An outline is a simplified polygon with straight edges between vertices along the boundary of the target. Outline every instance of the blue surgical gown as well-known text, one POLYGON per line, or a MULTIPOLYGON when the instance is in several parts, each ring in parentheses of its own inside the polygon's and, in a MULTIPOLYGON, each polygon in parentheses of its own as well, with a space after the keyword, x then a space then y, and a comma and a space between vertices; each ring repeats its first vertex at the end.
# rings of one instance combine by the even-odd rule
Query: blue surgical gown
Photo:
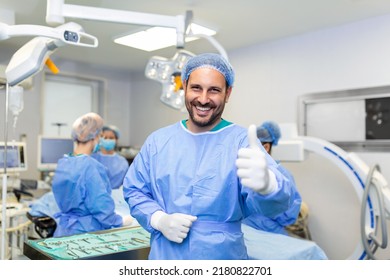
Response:
POLYGON ((98 152, 91 155, 91 156, 101 163, 107 168, 110 181, 112 188, 115 189, 119 188, 122 185, 124 177, 125 176, 129 166, 128 161, 122 156, 116 153, 112 154, 113 155, 106 154, 100 153, 102 152, 98 152))
POLYGON ((273 217, 289 209, 294 200, 292 196, 292 184, 278 171, 276 162, 267 154, 267 161, 270 169, 275 173, 278 184, 277 191, 263 196, 241 185, 235 164, 237 157, 238 150, 243 147, 248 147, 247 129, 233 124, 229 124, 218 130, 195 134, 186 129, 182 121, 164 128, 160 129, 152 133, 147 139, 129 169, 124 180, 124 192, 125 200, 129 203, 132 214, 145 229, 151 233, 151 250, 148 259, 247 259, 248 257, 241 229, 241 222, 244 217, 256 212, 273 217), (182 213, 192 215, 198 218, 193 224, 186 239, 180 244, 170 241, 164 237, 162 233, 152 228, 150 222, 152 214, 159 210, 169 213, 182 213))
POLYGON ((77 156, 65 156, 59 160, 56 169, 52 184, 52 188, 57 205, 61 211, 57 216, 59 220, 54 236, 65 236, 88 232, 108 229, 121 226, 123 222, 122 217, 115 213, 115 207, 114 202, 111 196, 111 187, 105 167, 99 162, 87 155, 79 155, 77 156))
POLYGON ((274 217, 269 217, 265 216, 260 213, 255 213, 244 219, 243 223, 254 228, 259 230, 281 234, 288 235, 288 233, 285 228, 287 226, 293 224, 296 220, 299 214, 302 200, 300 195, 295 186, 295 181, 291 173, 285 168, 279 164, 277 169, 289 180, 293 183, 294 187, 292 190, 293 200, 291 207, 284 212, 279 214, 274 217))
MULTIPOLYGON (((56 220, 57 224, 59 222, 56 217, 60 210, 55 200, 53 192, 52 191, 46 193, 39 198, 33 201, 29 206, 30 208, 29 213, 33 216, 37 217, 41 217, 48 216, 56 220)), ((123 194, 123 187, 121 187, 116 189, 112 189, 111 196, 113 198, 115 205, 115 212, 122 216, 129 215, 130 213, 129 205, 127 203, 124 199, 123 194)))

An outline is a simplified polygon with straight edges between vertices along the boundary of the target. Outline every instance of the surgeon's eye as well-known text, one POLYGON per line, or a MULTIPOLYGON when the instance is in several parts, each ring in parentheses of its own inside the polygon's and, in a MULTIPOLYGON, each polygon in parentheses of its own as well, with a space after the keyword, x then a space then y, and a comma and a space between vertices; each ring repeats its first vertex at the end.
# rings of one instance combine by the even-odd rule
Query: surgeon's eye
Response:
POLYGON ((192 87, 191 85, 191 89, 195 91, 200 91, 201 89, 201 87, 197 85, 193 85, 192 87))
POLYGON ((209 91, 209 92, 214 93, 220 93, 221 91, 221 89, 216 87, 212 87, 214 88, 210 88, 209 91))

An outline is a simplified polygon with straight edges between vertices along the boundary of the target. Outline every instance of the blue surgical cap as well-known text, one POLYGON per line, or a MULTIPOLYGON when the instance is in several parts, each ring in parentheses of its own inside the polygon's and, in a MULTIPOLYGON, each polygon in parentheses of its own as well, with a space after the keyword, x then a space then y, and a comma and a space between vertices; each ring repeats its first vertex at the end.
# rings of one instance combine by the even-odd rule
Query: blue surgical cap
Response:
POLYGON ((74 141, 83 142, 87 142, 93 139, 98 135, 99 135, 102 129, 103 125, 103 120, 98 114, 94 113, 88 113, 80 117, 73 123, 72 130, 71 134, 74 141))
POLYGON ((188 80, 189 77, 192 72, 200 68, 210 68, 218 71, 224 76, 228 86, 233 86, 235 73, 233 69, 229 62, 222 56, 220 54, 210 53, 204 53, 191 58, 187 62, 184 66, 181 74, 181 78, 183 82, 188 80))
POLYGON ((280 128, 279 127, 277 123, 270 121, 265 121, 261 126, 257 128, 257 136, 259 140, 263 143, 263 142, 267 143, 271 143, 276 146, 281 136, 280 128))
POLYGON ((103 126, 102 132, 103 130, 103 132, 106 131, 111 131, 115 134, 115 138, 118 139, 120 138, 120 134, 119 130, 116 126, 112 125, 107 125, 109 126, 103 126))

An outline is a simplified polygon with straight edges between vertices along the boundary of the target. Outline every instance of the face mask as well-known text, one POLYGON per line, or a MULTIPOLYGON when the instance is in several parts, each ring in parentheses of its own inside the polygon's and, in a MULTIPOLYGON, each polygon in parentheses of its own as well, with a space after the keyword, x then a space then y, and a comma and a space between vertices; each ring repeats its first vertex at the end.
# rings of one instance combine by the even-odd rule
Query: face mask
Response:
POLYGON ((100 146, 98 141, 97 145, 96 143, 92 152, 93 153, 95 153, 99 151, 100 150, 100 146))
POLYGON ((116 144, 116 141, 112 139, 102 139, 104 138, 100 139, 100 146, 105 149, 105 150, 110 151, 114 149, 116 144))

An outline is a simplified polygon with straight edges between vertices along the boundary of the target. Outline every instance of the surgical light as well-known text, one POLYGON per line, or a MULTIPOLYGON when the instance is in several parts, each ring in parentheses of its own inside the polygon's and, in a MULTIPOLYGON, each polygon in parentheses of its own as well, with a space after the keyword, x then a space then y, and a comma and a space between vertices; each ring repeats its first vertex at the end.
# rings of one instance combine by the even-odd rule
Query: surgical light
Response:
MULTIPOLYGON (((145 69, 145 76, 162 83, 162 93, 160 96, 160 100, 165 104, 175 109, 185 112, 184 91, 181 82, 181 73, 182 69, 189 58, 195 56, 193 53, 183 50, 179 50, 173 58, 169 59, 157 56, 151 57, 145 69)), ((228 56, 225 50, 214 37, 206 34, 195 34, 193 30, 193 26, 190 25, 189 32, 185 37, 185 41, 189 41, 191 39, 196 39, 203 38, 208 40, 218 51, 224 58, 228 60, 228 56)), ((196 31, 201 32, 201 29, 196 31)))
MULTIPOLYGON (((121 44, 127 46, 150 52, 155 50, 164 48, 176 45, 177 36, 175 28, 161 27, 153 27, 135 33, 122 35, 122 36, 114 38, 114 43, 121 44)), ((216 31, 202 26, 197 24, 191 23, 190 27, 193 32, 197 34, 204 34, 210 36, 216 35, 216 31)), ((194 37, 187 37, 184 42, 188 42, 199 39, 194 37)))
POLYGON ((145 74, 147 78, 160 82, 163 86, 162 92, 160 96, 160 100, 165 104, 175 109, 184 111, 185 107, 184 98, 184 91, 182 87, 181 76, 181 72, 184 65, 188 59, 194 56, 194 54, 190 52, 183 50, 179 50, 171 59, 163 58, 165 57, 154 56, 150 58, 145 69, 145 74))
POLYGON ((46 64, 53 72, 58 71, 52 61, 48 60, 50 55, 60 47, 67 45, 71 45, 94 48, 98 46, 98 42, 97 38, 89 34, 83 32, 83 28, 78 24, 73 22, 69 22, 55 28, 36 25, 18 25, 10 26, 0 22, 0 40, 5 40, 12 37, 29 36, 39 35, 28 42, 19 49, 12 57, 5 71, 7 82, 10 86, 14 86, 41 71, 46 64))

